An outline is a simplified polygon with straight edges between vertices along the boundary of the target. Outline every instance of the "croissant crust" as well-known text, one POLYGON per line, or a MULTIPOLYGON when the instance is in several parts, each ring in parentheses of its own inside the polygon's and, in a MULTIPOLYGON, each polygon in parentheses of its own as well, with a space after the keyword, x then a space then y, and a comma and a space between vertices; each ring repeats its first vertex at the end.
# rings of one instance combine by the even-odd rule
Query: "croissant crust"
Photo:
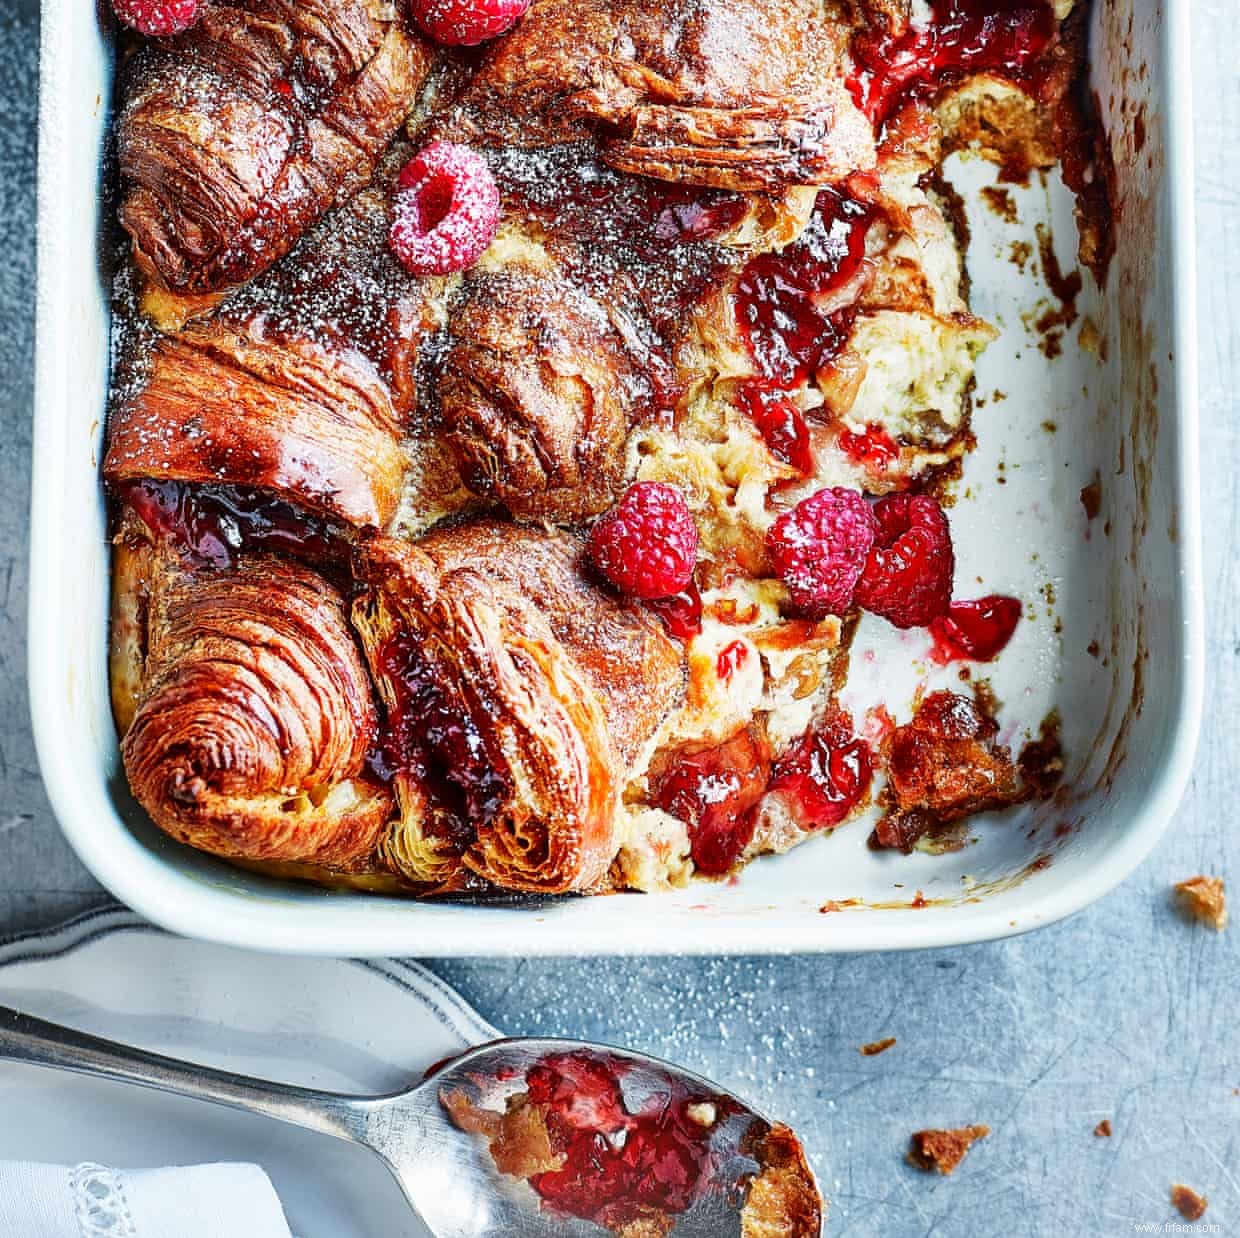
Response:
POLYGON ((367 181, 385 145, 411 110, 433 61, 429 47, 398 20, 379 18, 380 8, 364 0, 257 0, 248 4, 211 4, 193 28, 177 39, 143 48, 127 68, 127 101, 118 126, 118 151, 126 192, 120 214, 140 268, 157 283, 179 293, 201 294, 240 284, 280 259, 312 220, 367 181))
POLYGON ((619 170, 675 181, 745 191, 770 191, 792 184, 831 183, 875 164, 873 131, 847 92, 839 67, 848 30, 823 19, 818 6, 802 0, 638 0, 621 5, 608 0, 538 0, 512 34, 494 48, 464 94, 455 121, 465 135, 496 145, 540 147, 597 135, 606 161, 619 170))
POLYGON ((368 865, 393 807, 389 791, 362 775, 377 723, 371 687, 338 591, 317 574, 293 562, 263 555, 248 557, 230 571, 192 570, 165 547, 134 540, 129 532, 127 573, 146 579, 144 647, 133 661, 142 667, 136 711, 122 742, 122 757, 133 793, 158 826, 177 839, 218 855, 256 860, 305 861, 337 868, 368 865))
POLYGON ((465 483, 477 494, 500 501, 516 516, 571 520, 596 514, 612 504, 622 479, 624 448, 636 397, 645 391, 645 381, 634 372, 619 340, 598 307, 557 279, 516 273, 475 275, 454 309, 449 324, 451 343, 438 378, 437 390, 444 426, 465 483))
POLYGON ((614 826, 620 790, 631 762, 684 690, 680 654, 651 618, 608 597, 580 576, 573 538, 488 521, 431 534, 416 545, 377 537, 366 547, 359 570, 370 586, 354 605, 354 619, 388 710, 392 731, 405 746, 405 771, 396 777, 403 818, 390 844, 392 863, 415 881, 444 884, 460 866, 504 888, 549 893, 598 888, 615 851, 614 826), (462 737, 453 786, 443 789, 445 743, 450 731, 462 737), (439 788, 407 771, 411 750, 420 746, 419 768, 439 767, 439 788), (459 820, 445 829, 441 816, 455 811, 459 820))
POLYGON ((295 503, 355 525, 385 526, 397 508, 405 462, 400 442, 400 426, 389 389, 373 364, 355 349, 272 333, 260 315, 236 322, 225 318, 187 325, 177 336, 160 338, 155 345, 146 382, 112 409, 104 474, 111 483, 149 477, 192 482, 223 483, 271 490, 295 503))

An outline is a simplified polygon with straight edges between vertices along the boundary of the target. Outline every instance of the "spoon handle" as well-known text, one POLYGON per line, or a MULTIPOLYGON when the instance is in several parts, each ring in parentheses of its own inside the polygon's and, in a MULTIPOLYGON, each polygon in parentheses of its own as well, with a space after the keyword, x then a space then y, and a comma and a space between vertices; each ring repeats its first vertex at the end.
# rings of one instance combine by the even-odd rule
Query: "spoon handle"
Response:
POLYGON ((0 1059, 58 1068, 160 1090, 265 1116, 353 1142, 366 1142, 367 1106, 364 1099, 260 1080, 201 1065, 191 1064, 61 1026, 0 1005, 0 1059))

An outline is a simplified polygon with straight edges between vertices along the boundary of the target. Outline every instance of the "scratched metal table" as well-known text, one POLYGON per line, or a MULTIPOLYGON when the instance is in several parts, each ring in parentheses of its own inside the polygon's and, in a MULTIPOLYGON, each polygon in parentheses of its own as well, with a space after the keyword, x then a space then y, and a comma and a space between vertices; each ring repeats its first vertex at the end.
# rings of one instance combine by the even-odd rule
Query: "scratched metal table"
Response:
MULTIPOLYGON (((431 963, 489 1018, 513 1033, 562 1033, 615 1041, 675 1058, 734 1087, 799 1129, 832 1202, 828 1234, 1053 1236, 1134 1233, 1134 1225, 1178 1221, 1167 1200, 1171 1181, 1187 1182, 1211 1199, 1205 1221, 1240 1235, 1240 923, 1221 935, 1185 924, 1168 908, 1168 885, 1199 870, 1229 875, 1240 903, 1240 747, 1236 734, 1240 703, 1240 416, 1240 303, 1228 290, 1240 280, 1240 82, 1235 67, 1233 0, 1194 0, 1204 487, 1210 666, 1204 736, 1189 794, 1155 854, 1121 890, 1069 922, 1014 940, 957 950, 852 958, 431 963), (981 1123, 993 1129, 953 1178, 926 1177, 902 1164, 908 1133, 921 1126, 981 1123), (880 1057, 862 1058, 857 1046, 890 1035, 899 1043, 880 1057), (1114 1125, 1110 1140, 1091 1133, 1102 1117, 1114 1125)), ((0 934, 46 925, 107 900, 61 840, 41 787, 29 728, 24 684, 33 305, 37 11, 36 0, 0 0, 0 732, 0 934)))

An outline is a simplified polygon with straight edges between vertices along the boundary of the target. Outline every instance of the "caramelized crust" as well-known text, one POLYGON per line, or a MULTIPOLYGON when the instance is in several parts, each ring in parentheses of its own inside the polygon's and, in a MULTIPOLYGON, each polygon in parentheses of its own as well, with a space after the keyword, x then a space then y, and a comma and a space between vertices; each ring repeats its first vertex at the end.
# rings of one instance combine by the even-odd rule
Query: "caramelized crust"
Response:
POLYGON ((792 1130, 781 1122, 764 1129, 755 1126, 755 1136, 742 1150, 756 1161, 762 1169, 750 1184, 741 1215, 741 1238, 819 1238, 822 1230, 824 1207, 803 1149, 792 1130))
POLYGON ((400 443, 400 427, 388 387, 373 364, 357 350, 269 332, 263 315, 237 320, 226 318, 186 326, 178 335, 156 341, 145 385, 113 407, 104 475, 113 483, 147 477, 194 482, 218 482, 270 490, 295 503, 354 525, 385 526, 397 508, 405 462, 400 443))
POLYGON ((577 567, 578 546, 571 537, 480 521, 429 535, 417 544, 374 538, 360 555, 359 574, 368 586, 354 604, 353 616, 390 717, 402 820, 389 845, 391 862, 417 883, 443 885, 455 879, 461 866, 504 888, 549 893, 598 888, 615 851, 614 824, 620 789, 640 752, 684 689, 680 654, 653 618, 606 595, 583 578, 577 567))
POLYGON ((893 731, 888 748, 888 794, 891 810, 875 827, 870 846, 908 851, 920 837, 934 829, 976 813, 1013 804, 1026 797, 1017 768, 1007 749, 994 744, 999 725, 970 699, 944 690, 931 693, 917 710, 911 722, 893 731))
POLYGON ((839 67, 848 30, 822 19, 820 7, 805 0, 537 0, 515 31, 493 48, 464 95, 461 108, 450 127, 470 139, 496 145, 540 147, 598 135, 606 162, 620 171, 699 185, 741 190, 777 190, 790 184, 831 183, 874 164, 873 133, 845 88, 839 67))
POLYGON ((125 107, 118 125, 118 154, 127 192, 120 211, 138 266, 155 282, 177 292, 195 294, 221 290, 244 282, 288 253, 302 231, 330 205, 356 190, 369 178, 384 147, 409 112, 433 62, 430 47, 392 16, 396 6, 378 6, 365 0, 254 0, 250 3, 212 3, 195 26, 176 40, 145 46, 128 65, 125 107))
POLYGON ((114 658, 140 666, 137 706, 122 744, 122 758, 134 795, 158 825, 176 839, 217 855, 267 861, 305 861, 334 868, 367 867, 393 806, 386 790, 363 777, 364 762, 377 728, 372 691, 338 591, 315 573, 290 561, 263 555, 246 558, 233 571, 192 570, 168 548, 137 536, 138 523, 130 517, 122 534, 127 580, 145 582, 145 624, 115 628, 113 642, 141 640, 140 649, 114 650, 114 658))
POLYGON ((502 502, 516 517, 574 520, 601 512, 612 504, 622 480, 624 449, 637 398, 646 392, 646 384, 634 371, 620 341, 598 306, 553 276, 516 273, 481 273, 470 279, 449 320, 451 342, 438 378, 437 389, 443 423, 465 484, 478 495, 502 502))

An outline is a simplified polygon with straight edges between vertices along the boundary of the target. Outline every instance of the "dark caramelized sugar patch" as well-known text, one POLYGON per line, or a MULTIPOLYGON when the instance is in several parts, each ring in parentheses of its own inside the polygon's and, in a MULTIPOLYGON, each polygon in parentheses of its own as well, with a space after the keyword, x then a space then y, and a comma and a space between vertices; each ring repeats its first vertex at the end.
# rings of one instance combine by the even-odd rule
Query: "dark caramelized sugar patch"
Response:
POLYGON ((505 212, 538 223, 547 245, 572 281, 608 308, 609 316, 626 337, 637 361, 645 365, 657 389, 672 386, 670 349, 682 335, 692 307, 735 261, 735 254, 715 242, 739 222, 748 209, 745 198, 738 194, 617 173, 599 161, 593 144, 579 143, 533 151, 510 149, 485 151, 501 189, 505 212))
POLYGON ((238 487, 200 485, 169 481, 141 480, 118 487, 119 498, 139 516, 153 533, 167 538, 183 552, 202 563, 218 568, 232 567, 241 553, 252 551, 275 551, 318 563, 343 563, 350 551, 343 527, 262 491, 238 487))

